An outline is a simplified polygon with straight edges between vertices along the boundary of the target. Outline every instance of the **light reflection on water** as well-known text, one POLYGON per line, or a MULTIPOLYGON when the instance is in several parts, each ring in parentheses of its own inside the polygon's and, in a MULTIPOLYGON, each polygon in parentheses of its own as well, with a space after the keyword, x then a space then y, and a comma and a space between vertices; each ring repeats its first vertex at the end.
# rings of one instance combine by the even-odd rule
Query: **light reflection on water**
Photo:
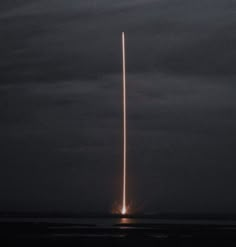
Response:
POLYGON ((135 220, 132 218, 120 218, 119 221, 118 225, 116 226, 121 229, 130 228, 129 224, 135 223, 135 220))
POLYGON ((121 218, 120 220, 120 224, 128 224, 135 223, 134 219, 130 218, 121 218))

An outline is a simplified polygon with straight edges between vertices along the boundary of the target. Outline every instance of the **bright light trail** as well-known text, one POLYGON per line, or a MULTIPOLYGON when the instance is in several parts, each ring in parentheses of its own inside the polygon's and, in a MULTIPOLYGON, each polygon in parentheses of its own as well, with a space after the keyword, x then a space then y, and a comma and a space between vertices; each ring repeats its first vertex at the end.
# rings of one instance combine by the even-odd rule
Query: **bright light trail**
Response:
POLYGON ((127 210, 126 209, 126 70, 125 59, 126 61, 125 52, 125 35, 123 31, 122 33, 122 55, 123 73, 123 197, 122 210, 121 212, 123 215, 126 214, 127 210))

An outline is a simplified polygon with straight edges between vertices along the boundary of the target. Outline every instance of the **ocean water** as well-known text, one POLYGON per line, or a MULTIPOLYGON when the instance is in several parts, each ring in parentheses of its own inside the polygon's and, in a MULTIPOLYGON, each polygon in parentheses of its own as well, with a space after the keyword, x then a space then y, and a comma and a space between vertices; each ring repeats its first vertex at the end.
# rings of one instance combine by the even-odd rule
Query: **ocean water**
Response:
POLYGON ((133 218, 126 217, 122 218, 114 217, 97 217, 67 218, 64 217, 62 218, 34 217, 36 218, 30 217, 25 217, 21 218, 0 218, 0 222, 14 222, 37 223, 64 224, 68 226, 65 227, 69 227, 68 224, 74 227, 85 227, 108 228, 127 228, 125 227, 134 228, 147 228, 154 227, 158 225, 180 225, 178 224, 185 225, 211 225, 224 226, 229 225, 231 228, 236 225, 236 221, 234 220, 188 220, 165 219, 145 218, 133 218))

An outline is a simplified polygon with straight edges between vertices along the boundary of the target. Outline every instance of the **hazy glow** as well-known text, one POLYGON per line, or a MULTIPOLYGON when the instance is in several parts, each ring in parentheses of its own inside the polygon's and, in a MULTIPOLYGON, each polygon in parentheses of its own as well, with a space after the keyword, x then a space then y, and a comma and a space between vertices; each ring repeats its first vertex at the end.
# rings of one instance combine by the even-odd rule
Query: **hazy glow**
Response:
POLYGON ((123 31, 122 34, 122 46, 123 70, 123 197, 122 210, 122 214, 126 214, 126 75, 125 56, 125 35, 123 31))

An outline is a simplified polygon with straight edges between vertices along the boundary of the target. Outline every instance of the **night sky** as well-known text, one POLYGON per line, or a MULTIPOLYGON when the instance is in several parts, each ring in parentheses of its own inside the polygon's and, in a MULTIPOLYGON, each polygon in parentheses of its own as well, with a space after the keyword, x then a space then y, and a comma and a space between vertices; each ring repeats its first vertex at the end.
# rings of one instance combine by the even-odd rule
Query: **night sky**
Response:
POLYGON ((236 84, 236 0, 230 0, 62 0, 14 0, 0 2, 0 144, 1 148, 0 163, 0 211, 45 211, 110 213, 120 204, 122 196, 122 83, 121 31, 126 32, 127 62, 128 174, 128 200, 132 210, 148 213, 236 213, 236 84))

